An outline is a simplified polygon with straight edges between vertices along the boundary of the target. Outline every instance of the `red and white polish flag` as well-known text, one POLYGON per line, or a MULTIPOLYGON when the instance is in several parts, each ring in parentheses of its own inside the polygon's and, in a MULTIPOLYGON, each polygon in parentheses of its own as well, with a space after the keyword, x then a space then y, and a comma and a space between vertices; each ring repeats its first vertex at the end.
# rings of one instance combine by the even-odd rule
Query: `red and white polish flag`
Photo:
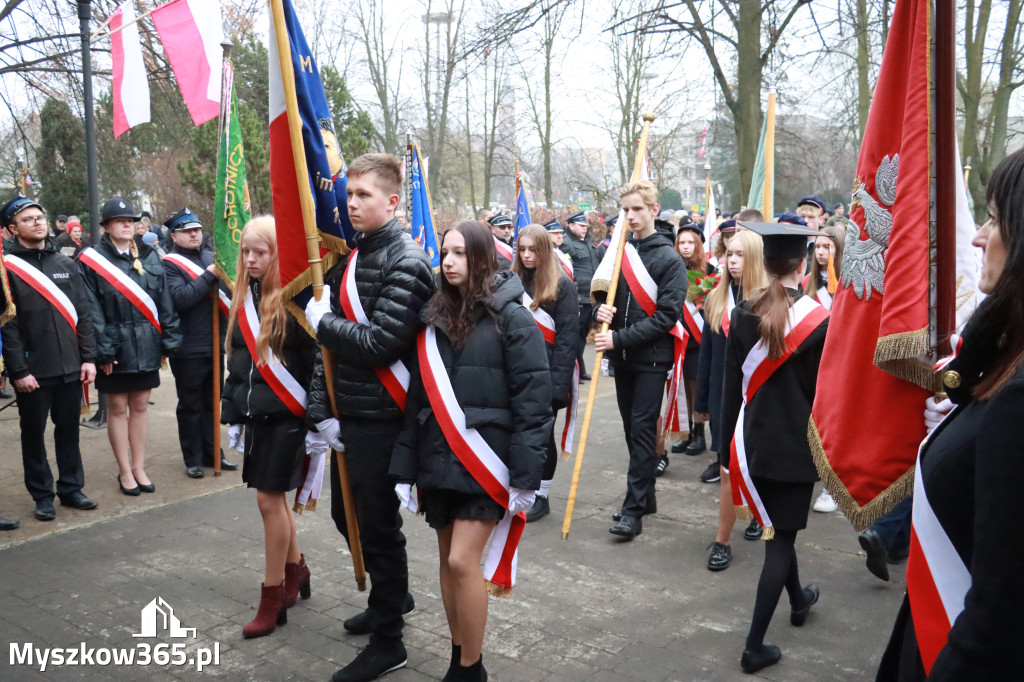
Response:
POLYGON ((150 93, 133 1, 128 0, 116 9, 110 18, 113 89, 113 117, 114 137, 118 137, 132 127, 150 121, 150 93))
POLYGON ((218 0, 173 0, 153 10, 151 17, 171 65, 187 108, 196 126, 218 117, 220 109, 222 64, 222 49, 220 45, 223 38, 220 4, 218 0))

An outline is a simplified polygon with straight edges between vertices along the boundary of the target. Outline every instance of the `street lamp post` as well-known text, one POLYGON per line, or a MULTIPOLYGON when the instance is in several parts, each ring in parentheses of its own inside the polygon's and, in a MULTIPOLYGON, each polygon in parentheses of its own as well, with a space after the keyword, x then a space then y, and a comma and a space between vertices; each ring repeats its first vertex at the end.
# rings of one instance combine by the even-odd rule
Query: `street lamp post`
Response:
POLYGON ((91 20, 91 0, 78 0, 78 7, 82 46, 82 59, 85 133, 87 153, 88 202, 90 237, 96 238, 98 221, 98 167, 96 149, 95 120, 92 85, 91 40, 90 24, 91 20))

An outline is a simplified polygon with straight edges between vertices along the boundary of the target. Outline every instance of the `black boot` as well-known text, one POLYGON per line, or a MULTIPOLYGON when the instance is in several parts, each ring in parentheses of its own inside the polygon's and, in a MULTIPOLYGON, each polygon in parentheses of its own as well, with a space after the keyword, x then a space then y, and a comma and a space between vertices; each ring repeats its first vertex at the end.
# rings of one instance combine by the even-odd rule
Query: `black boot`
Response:
POLYGON ((693 426, 690 443, 684 451, 687 456, 696 456, 701 454, 707 450, 706 445, 704 429, 705 425, 702 423, 698 423, 693 426))
POLYGON ((82 421, 82 425, 94 429, 98 429, 105 428, 107 424, 107 406, 105 394, 98 393, 97 402, 97 408, 95 414, 89 419, 82 421))
POLYGON ((688 438, 684 441, 680 441, 672 445, 670 449, 673 454, 680 454, 684 453, 694 437, 693 428, 693 423, 689 422, 688 438))

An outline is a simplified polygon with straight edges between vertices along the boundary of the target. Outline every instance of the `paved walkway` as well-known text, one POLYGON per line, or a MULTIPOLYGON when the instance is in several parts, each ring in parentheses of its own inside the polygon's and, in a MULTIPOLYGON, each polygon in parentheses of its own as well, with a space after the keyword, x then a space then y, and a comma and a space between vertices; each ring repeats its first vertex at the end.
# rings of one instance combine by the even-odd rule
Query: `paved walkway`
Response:
MULTIPOLYGON (((719 574, 706 570, 706 547, 713 538, 719 488, 697 480, 708 459, 676 456, 659 484, 659 513, 645 520, 643 535, 627 544, 608 534, 609 516, 622 500, 626 455, 610 379, 599 383, 599 397, 569 541, 559 539, 571 464, 561 463, 553 490, 553 515, 529 527, 520 549, 519 584, 512 599, 491 599, 484 658, 491 680, 776 680, 789 682, 872 679, 906 585, 900 567, 887 584, 867 573, 853 531, 839 514, 811 514, 809 528, 797 538, 802 580, 819 582, 823 595, 802 630, 790 627, 785 596, 766 639, 782 648, 783 661, 752 678, 740 673, 738 662, 749 620, 763 551, 760 543, 743 541, 741 523, 734 531, 734 565, 719 574)), ((83 431, 88 492, 102 503, 94 513, 58 509, 58 522, 35 522, 21 479, 15 407, 0 416, 0 514, 21 517, 22 530, 0 535, 0 639, 24 656, 27 646, 96 649, 186 643, 184 660, 203 655, 198 650, 218 647, 218 663, 206 666, 203 678, 231 680, 325 680, 353 657, 368 639, 346 634, 340 622, 365 607, 365 595, 356 591, 348 553, 329 516, 329 495, 298 520, 300 544, 312 571, 312 598, 289 611, 289 622, 269 637, 243 641, 240 628, 254 616, 263 566, 262 532, 253 492, 240 486, 238 473, 194 481, 185 478, 176 444, 170 376, 154 395, 151 465, 147 469, 159 491, 132 499, 117 492, 113 460, 103 433, 83 431), (183 627, 196 629, 195 638, 134 638, 142 629, 140 611, 158 597, 165 602, 183 627)), ((406 516, 410 561, 410 586, 418 607, 407 619, 408 667, 387 677, 395 682, 440 679, 448 665, 449 639, 438 588, 435 538, 421 518, 406 516)), ((12 648, 0 660, 0 680, 169 680, 198 678, 194 666, 132 665, 47 666, 12 664, 12 648)))

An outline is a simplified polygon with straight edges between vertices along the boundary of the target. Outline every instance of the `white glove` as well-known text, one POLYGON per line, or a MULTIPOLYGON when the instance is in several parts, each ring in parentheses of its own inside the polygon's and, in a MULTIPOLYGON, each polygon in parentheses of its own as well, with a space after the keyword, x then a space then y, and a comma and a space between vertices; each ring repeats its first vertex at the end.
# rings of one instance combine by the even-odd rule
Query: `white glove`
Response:
POLYGON ((319 455, 322 456, 328 451, 328 444, 325 438, 321 433, 313 432, 307 432, 305 439, 305 450, 307 454, 314 458, 319 455))
POLYGON ((395 492, 400 501, 400 508, 406 508, 412 513, 417 513, 418 509, 418 505, 415 497, 413 497, 411 490, 411 484, 407 483, 397 483, 395 486, 395 492))
POLYGON ((927 435, 931 433, 952 409, 955 405, 947 398, 942 401, 937 403, 934 396, 929 396, 925 402, 924 420, 926 425, 927 435))
POLYGON ((513 516, 522 511, 529 510, 533 505, 535 501, 537 491, 531 490, 522 490, 511 486, 509 494, 509 511, 513 516))
POLYGON ((316 424, 317 431, 322 435, 325 442, 334 450, 338 452, 345 452, 345 448, 340 438, 340 425, 337 419, 329 418, 316 424))
POLYGON ((315 335, 318 328, 319 323, 324 314, 331 312, 330 301, 330 286, 325 284, 320 299, 311 298, 305 308, 305 317, 315 335))
POLYGON ((244 426, 241 424, 233 424, 229 426, 228 433, 229 447, 235 450, 239 453, 244 455, 244 426))

